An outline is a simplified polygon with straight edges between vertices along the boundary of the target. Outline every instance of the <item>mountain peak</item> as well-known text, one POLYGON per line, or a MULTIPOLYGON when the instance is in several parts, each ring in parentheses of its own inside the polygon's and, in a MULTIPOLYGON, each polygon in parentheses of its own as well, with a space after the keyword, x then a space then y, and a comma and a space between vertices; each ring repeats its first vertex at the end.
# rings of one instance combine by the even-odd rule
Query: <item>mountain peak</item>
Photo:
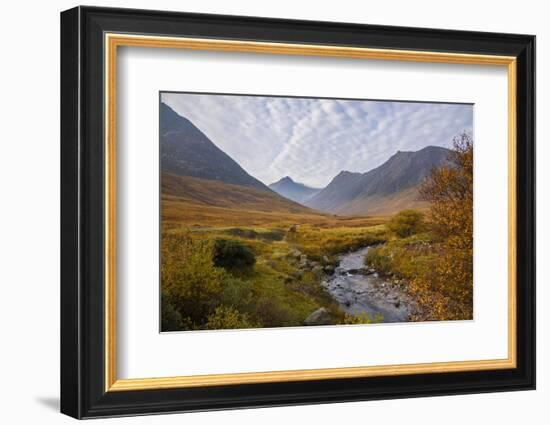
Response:
POLYGON ((274 183, 272 184, 283 183, 295 183, 293 179, 291 177, 287 176, 286 176, 282 178, 281 179, 274 183))
POLYGON ((299 203, 303 203, 312 196, 320 190, 318 189, 312 188, 301 183, 295 182, 290 176, 286 176, 275 182, 269 185, 270 190, 271 189, 280 195, 299 203))
POLYGON ((416 151, 405 151, 397 150, 386 162, 391 162, 397 160, 411 160, 426 157, 430 157, 437 158, 443 156, 447 156, 449 152, 447 148, 436 146, 430 145, 416 151))
POLYGON ((348 171, 346 170, 342 170, 336 175, 339 176, 343 176, 356 175, 360 174, 360 173, 348 171))

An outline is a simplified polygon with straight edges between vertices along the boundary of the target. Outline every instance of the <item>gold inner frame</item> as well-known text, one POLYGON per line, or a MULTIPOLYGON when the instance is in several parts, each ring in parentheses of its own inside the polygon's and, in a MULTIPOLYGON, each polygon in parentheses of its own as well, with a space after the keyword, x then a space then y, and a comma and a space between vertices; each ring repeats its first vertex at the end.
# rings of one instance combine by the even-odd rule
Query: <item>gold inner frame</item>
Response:
POLYGON ((333 46, 190 38, 167 37, 106 33, 104 41, 105 51, 105 200, 105 374, 105 391, 121 391, 278 382, 416 374, 507 369, 516 367, 516 254, 517 250, 516 215, 516 81, 516 57, 485 55, 333 46), (117 356, 116 291, 116 189, 117 185, 116 178, 117 50, 119 46, 241 52, 290 55, 317 56, 400 61, 502 66, 507 68, 508 76, 508 358, 502 359, 352 367, 260 372, 129 379, 118 379, 116 369, 117 356))

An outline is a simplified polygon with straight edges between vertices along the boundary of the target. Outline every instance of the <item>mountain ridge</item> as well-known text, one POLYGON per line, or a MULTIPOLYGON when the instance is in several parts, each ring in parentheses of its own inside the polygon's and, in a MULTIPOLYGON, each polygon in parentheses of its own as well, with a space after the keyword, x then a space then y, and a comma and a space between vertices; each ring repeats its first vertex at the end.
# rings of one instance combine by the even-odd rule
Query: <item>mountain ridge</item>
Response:
POLYGON ((344 215, 357 214, 388 213, 402 209, 412 207, 420 208, 425 207, 425 203, 418 199, 418 190, 421 183, 433 167, 437 167, 445 164, 451 151, 446 148, 435 146, 428 146, 417 151, 398 151, 381 165, 364 173, 342 171, 323 189, 305 202, 306 206, 325 212, 344 215), (384 208, 384 199, 388 200, 388 207, 384 208))
POLYGON ((285 176, 276 182, 269 184, 268 187, 280 195, 293 201, 303 204, 306 200, 310 198, 321 190, 321 189, 308 186, 302 183, 296 182, 290 176, 285 176))

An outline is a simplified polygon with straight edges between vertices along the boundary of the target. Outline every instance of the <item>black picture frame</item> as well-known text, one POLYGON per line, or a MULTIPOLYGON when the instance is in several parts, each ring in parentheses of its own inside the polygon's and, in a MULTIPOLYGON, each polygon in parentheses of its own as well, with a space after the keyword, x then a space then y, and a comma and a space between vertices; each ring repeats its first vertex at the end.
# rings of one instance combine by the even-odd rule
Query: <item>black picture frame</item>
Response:
POLYGON ((535 389, 535 36, 526 35, 443 30, 260 18, 90 7, 77 7, 61 13, 61 412, 76 418, 81 418, 321 403, 535 389), (340 46, 513 56, 517 59, 517 368, 511 369, 287 382, 112 392, 105 392, 104 291, 104 146, 104 32, 130 33, 340 46))

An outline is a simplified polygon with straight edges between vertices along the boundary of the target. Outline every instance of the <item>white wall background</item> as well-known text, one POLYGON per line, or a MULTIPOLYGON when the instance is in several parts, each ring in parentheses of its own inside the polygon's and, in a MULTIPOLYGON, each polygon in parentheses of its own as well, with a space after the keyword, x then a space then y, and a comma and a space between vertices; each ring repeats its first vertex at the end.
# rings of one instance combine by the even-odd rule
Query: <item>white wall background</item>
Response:
MULTIPOLYGON (((78 4, 70 1, 57 0, 48 2, 5 2, 1 16, 0 117, 0 178, 2 205, 0 209, 0 322, 2 338, 0 342, 0 419, 2 423, 70 423, 71 419, 58 414, 59 348, 59 21, 59 12, 78 4)), ((433 0, 371 2, 303 0, 281 0, 266 2, 250 0, 158 0, 98 1, 95 5, 145 8, 366 23, 536 34, 538 47, 538 153, 538 391, 531 392, 491 394, 293 407, 117 419, 108 423, 141 424, 145 423, 232 424, 269 424, 311 422, 318 424, 333 424, 342 421, 358 423, 456 424, 479 423, 545 423, 550 416, 544 402, 550 399, 550 313, 544 301, 549 298, 550 250, 544 242, 550 237, 550 225, 541 218, 550 216, 550 194, 546 187, 550 179, 550 167, 543 167, 550 158, 550 124, 543 118, 549 116, 550 34, 544 2, 534 0, 512 1, 481 1, 463 0, 451 3, 433 0)))

